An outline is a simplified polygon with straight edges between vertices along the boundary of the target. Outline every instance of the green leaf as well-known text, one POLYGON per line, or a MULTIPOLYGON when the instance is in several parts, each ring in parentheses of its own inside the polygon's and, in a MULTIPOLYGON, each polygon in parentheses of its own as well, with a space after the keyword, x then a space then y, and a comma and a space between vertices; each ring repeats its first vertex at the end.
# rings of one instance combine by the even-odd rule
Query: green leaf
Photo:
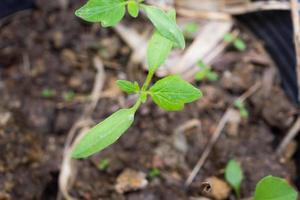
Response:
POLYGON ((211 81, 217 81, 219 77, 217 73, 210 70, 207 74, 207 79, 211 81))
POLYGON ((254 196, 254 200, 296 200, 298 195, 296 191, 283 179, 276 177, 270 176, 268 176, 260 180, 256 186, 255 194, 254 196))
POLYGON ((168 76, 158 81, 151 87, 149 91, 151 96, 152 96, 153 100, 157 105, 166 110, 171 111, 179 110, 183 109, 185 103, 189 103, 194 101, 202 97, 202 95, 201 91, 190 84, 177 75, 171 75, 173 76, 168 76))
MULTIPOLYGON (((147 51, 147 60, 149 68, 149 70, 153 72, 157 70, 165 61, 173 47, 173 42, 160 34, 158 31, 155 31, 152 36, 148 44, 147 51)), ((167 14, 169 18, 175 22, 176 22, 176 13, 173 9, 167 13, 167 14)))
POLYGON ((242 39, 238 38, 235 40, 234 40, 233 44, 235 48, 239 50, 240 51, 244 51, 246 49, 246 45, 244 41, 242 39))
POLYGON ((97 125, 92 128, 80 141, 75 147, 72 153, 72 158, 85 158, 93 154, 102 150, 116 141, 132 124, 134 120, 134 116, 135 112, 134 109, 121 109, 116 112, 97 125))
POLYGON ((172 50, 173 42, 166 38, 162 36, 156 31, 155 31, 150 40, 148 44, 147 53, 147 58, 149 69, 149 70, 154 72, 155 71, 164 63, 170 52, 172 50))
POLYGON ((137 82, 135 81, 136 82, 132 82, 125 80, 117 80, 117 84, 121 90, 127 93, 131 94, 139 91, 140 89, 140 88, 137 82))
POLYGON ((129 3, 128 1, 127 9, 128 7, 128 12, 132 17, 136 18, 138 16, 139 12, 139 5, 138 3, 134 1, 130 1, 129 3))
POLYGON ((230 43, 234 41, 235 40, 235 36, 231 33, 226 33, 224 36, 224 41, 230 43))
POLYGON ((235 160, 230 160, 227 165, 225 171, 225 178, 227 181, 235 191, 238 197, 240 196, 240 189, 241 183, 243 179, 243 173, 240 164, 235 160))
POLYGON ((148 17, 155 27, 160 34, 165 37, 172 41, 179 47, 183 49, 185 46, 185 42, 184 37, 177 25, 167 14, 160 9, 153 6, 149 6, 143 5, 143 7, 148 17))
POLYGON ((104 27, 114 26, 115 25, 124 17, 125 13, 125 6, 126 2, 123 1, 125 0, 89 0, 84 6, 77 10, 76 9, 75 15, 89 22, 101 22, 104 27))

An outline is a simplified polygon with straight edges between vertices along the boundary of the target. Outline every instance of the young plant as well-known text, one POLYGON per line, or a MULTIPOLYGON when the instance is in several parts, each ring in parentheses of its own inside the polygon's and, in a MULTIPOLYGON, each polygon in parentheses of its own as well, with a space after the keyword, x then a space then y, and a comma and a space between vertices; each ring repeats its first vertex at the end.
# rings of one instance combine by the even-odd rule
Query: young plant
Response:
POLYGON ((43 89, 41 93, 41 96, 44 98, 52 98, 56 96, 56 91, 53 89, 52 89, 46 88, 48 89, 43 89))
POLYGON ((240 191, 241 183, 243 179, 243 173, 242 169, 240 165, 237 161, 233 159, 234 160, 230 160, 227 165, 225 171, 225 178, 226 180, 234 190, 238 198, 240 197, 240 191))
POLYGON ((104 170, 108 169, 110 162, 108 159, 105 159, 101 160, 98 164, 97 168, 102 171, 106 171, 104 170))
POLYGON ((242 101, 238 100, 237 99, 234 103, 234 106, 239 110, 241 117, 247 119, 249 117, 249 113, 245 105, 242 101))
POLYGON ((159 177, 160 175, 160 170, 156 168, 152 168, 149 172, 148 175, 148 177, 152 179, 156 177, 159 177))
POLYGON ((298 195, 296 191, 283 179, 276 177, 270 176, 268 176, 260 180, 256 186, 254 198, 253 200, 296 200, 298 195))
POLYGON ((213 71, 211 67, 207 65, 202 61, 201 60, 198 64, 198 66, 200 70, 196 73, 195 78, 198 81, 203 81, 201 80, 208 79, 210 81, 217 81, 218 79, 219 78, 217 73, 213 71))
POLYGON ((224 36, 224 41, 228 43, 233 45, 236 49, 240 51, 244 51, 247 47, 245 42, 240 38, 235 36, 231 33, 226 33, 224 36))
POLYGON ((147 99, 150 96, 159 107, 168 111, 174 111, 183 109, 184 105, 199 99, 202 95, 201 91, 190 84, 177 75, 171 75, 159 80, 150 87, 150 84, 155 72, 165 61, 173 47, 185 48, 185 43, 184 38, 176 23, 176 13, 173 9, 167 13, 156 7, 143 4, 141 0, 89 0, 85 5, 75 12, 76 15, 85 20, 91 22, 100 22, 105 27, 114 26, 122 19, 125 14, 126 6, 129 13, 132 17, 137 17, 140 10, 144 11, 147 15, 149 19, 156 28, 148 44, 147 53, 148 73, 145 82, 140 87, 136 82, 132 82, 124 80, 117 81, 117 83, 124 92, 138 94, 136 102, 132 107, 121 109, 117 111, 90 130, 79 142, 75 147, 72 153, 72 158, 85 158, 104 149, 116 141, 133 123, 135 114, 138 109, 147 99))

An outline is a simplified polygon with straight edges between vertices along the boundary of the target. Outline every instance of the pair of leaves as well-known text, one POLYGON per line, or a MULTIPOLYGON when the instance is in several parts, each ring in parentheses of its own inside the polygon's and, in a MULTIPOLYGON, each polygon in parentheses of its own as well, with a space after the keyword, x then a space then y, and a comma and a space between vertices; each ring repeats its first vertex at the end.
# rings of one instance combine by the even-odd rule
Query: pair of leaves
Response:
POLYGON ((298 195, 296 191, 283 179, 276 177, 270 176, 268 176, 260 180, 256 186, 255 194, 254 196, 254 200, 296 200, 298 195))
POLYGON ((177 75, 172 75, 167 77, 166 77, 158 81, 151 87, 149 91, 151 96, 156 104, 162 108, 168 111, 174 111, 183 109, 184 105, 184 104, 192 102, 202 97, 202 94, 200 90, 196 88, 192 85, 185 81, 177 75))
POLYGON ((240 196, 240 191, 241 183, 243 179, 243 172, 239 163, 235 160, 230 160, 227 165, 225 171, 225 178, 226 180, 234 190, 238 197, 240 196))

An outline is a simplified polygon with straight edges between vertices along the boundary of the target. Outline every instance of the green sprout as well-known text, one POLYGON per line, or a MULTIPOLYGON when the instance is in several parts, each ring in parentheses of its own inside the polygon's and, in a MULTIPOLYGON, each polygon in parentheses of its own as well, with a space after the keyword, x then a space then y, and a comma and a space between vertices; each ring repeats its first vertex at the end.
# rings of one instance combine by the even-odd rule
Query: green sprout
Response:
POLYGON ((210 66, 206 65, 203 61, 200 61, 198 64, 198 66, 200 70, 196 73, 195 78, 197 81, 201 81, 205 79, 209 80, 210 81, 217 81, 219 78, 217 73, 213 71, 213 70, 210 66))
POLYGON ((41 96, 44 98, 52 98, 56 96, 56 91, 53 89, 52 89, 46 88, 48 89, 43 89, 41 93, 41 96))
POLYGON ((239 163, 235 160, 230 160, 227 165, 225 171, 225 178, 226 180, 234 190, 238 198, 240 197, 240 189, 243 178, 243 172, 241 167, 239 163))
POLYGON ((260 180, 256 186, 254 198, 253 200, 297 200, 298 193, 287 183, 287 181, 281 178, 271 176, 267 176, 260 180))
POLYGON ((245 102, 240 101, 242 100, 237 100, 234 102, 234 106, 239 110, 241 117, 247 119, 249 117, 249 113, 244 103, 245 102))
POLYGON ((160 170, 156 168, 152 168, 148 173, 148 177, 152 179, 156 177, 159 177, 161 173, 160 170))
POLYGON ((69 92, 64 92, 63 94, 63 98, 65 101, 69 101, 69 102, 73 100, 76 95, 75 92, 71 91, 67 91, 69 92))
POLYGON ((231 33, 227 33, 223 36, 225 37, 223 38, 225 42, 226 42, 233 45, 236 49, 240 51, 244 51, 247 47, 245 42, 240 38, 236 36, 235 36, 231 33))
POLYGON ((97 167, 99 170, 104 171, 108 169, 110 162, 108 159, 103 159, 98 163, 97 167))
POLYGON ((166 12, 154 6, 150 6, 142 3, 144 1, 126 0, 89 0, 86 4, 75 12, 75 15, 89 22, 100 22, 105 27, 109 27, 114 26, 121 21, 125 14, 126 10, 126 6, 129 13, 132 17, 137 17, 140 11, 145 12, 149 20, 151 21, 155 28, 147 47, 147 55, 148 73, 144 83, 140 86, 137 82, 133 82, 125 80, 121 80, 117 81, 117 85, 125 92, 130 93, 137 93, 136 103, 129 108, 124 108, 117 111, 88 131, 75 147, 72 153, 72 157, 77 159, 88 157, 102 150, 117 141, 129 127, 133 124, 134 120, 135 114, 139 108, 149 97, 161 108, 168 111, 175 111, 183 109, 185 104, 198 100, 202 95, 200 90, 184 80, 178 75, 171 75, 161 79, 151 85, 152 79, 156 71, 165 61, 172 49, 176 47, 185 48, 185 42, 184 37, 176 22, 176 13, 174 9, 166 12))

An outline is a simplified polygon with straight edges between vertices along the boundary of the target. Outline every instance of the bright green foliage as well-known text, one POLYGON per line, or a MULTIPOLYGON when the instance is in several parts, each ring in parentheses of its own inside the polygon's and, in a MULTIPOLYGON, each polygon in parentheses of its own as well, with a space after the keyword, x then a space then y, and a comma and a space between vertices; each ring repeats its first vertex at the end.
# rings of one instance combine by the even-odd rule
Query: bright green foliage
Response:
POLYGON ((235 40, 235 36, 231 33, 227 33, 223 36, 225 37, 223 38, 225 42, 230 43, 231 43, 235 40))
POLYGON ((173 44, 173 42, 166 38, 162 36, 156 31, 155 31, 150 40, 148 45, 147 52, 147 58, 149 69, 149 70, 154 71, 164 63, 170 52, 172 48, 173 44))
MULTIPOLYGON (((158 31, 154 31, 154 32, 148 44, 147 53, 147 60, 149 68, 149 70, 154 72, 155 71, 163 64, 171 51, 173 46, 173 42, 170 40, 161 35, 158 31)), ((176 22, 176 13, 174 10, 170 10, 167 14, 169 18, 175 22, 176 22)))
POLYGON ((242 39, 238 38, 233 42, 234 47, 237 49, 241 51, 244 51, 246 49, 246 45, 244 41, 242 39))
MULTIPOLYGON (((141 88, 139 86, 137 82, 132 82, 124 80, 118 80, 117 84, 124 92, 131 93, 137 93, 138 97, 135 104, 130 109, 122 109, 116 112, 94 127, 83 137, 75 147, 72 153, 72 158, 85 158, 105 148, 116 141, 133 123, 135 113, 142 103, 146 102, 148 95, 152 96, 155 103, 167 110, 179 110, 183 108, 185 103, 189 103, 198 99, 202 96, 201 91, 191 85, 187 82, 183 80, 178 76, 170 76, 158 81, 149 90, 149 86, 156 70, 164 63, 173 46, 178 46, 184 49, 185 43, 184 38, 176 23, 176 11, 172 10, 166 13, 158 8, 142 4, 143 0, 89 0, 83 7, 76 11, 76 15, 89 22, 101 22, 103 26, 114 26, 123 18, 126 8, 126 4, 129 14, 133 17, 137 17, 141 7, 144 10, 150 20, 154 25, 156 29, 148 45, 147 54, 147 59, 149 66, 148 74, 141 88)), ((107 162, 103 161, 99 168, 105 168, 107 162)), ((154 170, 151 176, 157 176, 158 171, 154 170)))
POLYGON ((196 73, 195 78, 197 81, 201 81, 205 79, 208 79, 210 81, 217 81, 219 77, 217 73, 213 71, 211 67, 207 65, 202 61, 201 60, 198 64, 198 67, 201 69, 196 73))
POLYGON ((249 117, 249 113, 245 105, 242 101, 238 100, 237 99, 234 103, 234 105, 239 111, 242 118, 247 118, 249 117))
POLYGON ((125 0, 89 0, 86 4, 75 12, 75 15, 89 22, 101 22, 104 27, 114 26, 115 25, 124 17, 125 13, 125 8, 126 2, 123 1, 125 0))
POLYGON ((148 17, 155 27, 160 34, 165 37, 174 42, 176 46, 177 46, 183 49, 185 46, 185 41, 182 33, 174 20, 171 19, 165 12, 160 9, 153 6, 149 6, 143 5, 143 7, 148 17))
POLYGON ((52 97, 56 96, 56 91, 53 89, 44 89, 41 94, 42 97, 45 98, 54 98, 52 97))
POLYGON ((74 98, 76 94, 72 91, 67 91, 69 92, 64 92, 63 95, 63 99, 66 101, 72 101, 74 98))
POLYGON ((105 148, 116 141, 133 123, 134 119, 135 109, 121 109, 116 112, 97 125, 92 128, 80 141, 75 147, 72 153, 72 158, 84 158, 89 156, 105 148))
POLYGON ((117 84, 121 90, 129 94, 135 93, 140 91, 140 88, 137 82, 135 81, 136 82, 132 82, 125 80, 119 80, 118 79, 117 84))
POLYGON ((128 7, 128 12, 132 17, 136 18, 138 16, 139 12, 139 5, 138 3, 134 1, 130 1, 129 3, 128 1, 127 9, 128 7))
POLYGON ((244 41, 240 38, 235 36, 231 33, 226 33, 224 36, 224 41, 228 43, 233 44, 234 47, 240 51, 244 51, 247 47, 244 41))
POLYGON ((260 180, 256 186, 255 194, 253 200, 296 200, 298 195, 296 191, 283 179, 276 177, 270 176, 268 176, 260 180))
POLYGON ((97 168, 102 171, 106 171, 104 170, 108 169, 110 161, 107 159, 102 159, 98 164, 97 168))
POLYGON ((201 91, 190 84, 177 75, 172 75, 164 78, 156 82, 149 90, 154 102, 160 107, 168 111, 172 111, 179 110, 183 109, 185 103, 189 103, 194 101, 202 97, 202 95, 201 91))
POLYGON ((234 190, 237 196, 239 197, 240 195, 240 191, 241 183, 243 179, 243 173, 240 164, 235 160, 230 160, 227 165, 225 171, 225 178, 226 180, 234 190))
POLYGON ((153 168, 149 171, 148 176, 151 178, 159 177, 160 175, 160 170, 156 168, 153 168))

